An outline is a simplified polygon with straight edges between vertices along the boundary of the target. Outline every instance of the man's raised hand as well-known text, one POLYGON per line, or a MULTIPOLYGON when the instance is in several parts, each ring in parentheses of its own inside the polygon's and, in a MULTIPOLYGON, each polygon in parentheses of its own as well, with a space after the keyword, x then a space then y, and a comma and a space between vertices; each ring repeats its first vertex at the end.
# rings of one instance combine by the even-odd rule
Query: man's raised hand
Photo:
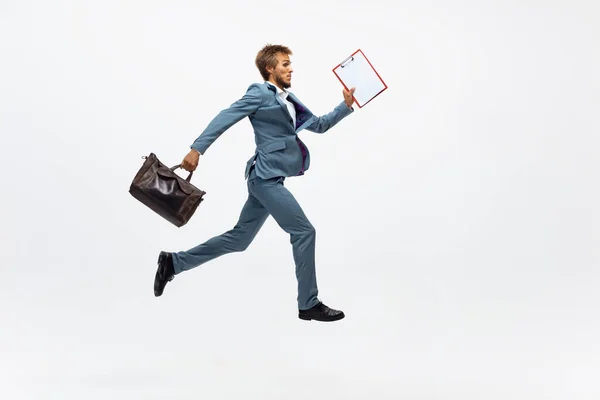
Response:
POLYGON ((344 87, 343 91, 344 101, 348 108, 351 108, 353 103, 354 103, 353 93, 355 92, 355 88, 351 88, 350 90, 346 90, 344 87))

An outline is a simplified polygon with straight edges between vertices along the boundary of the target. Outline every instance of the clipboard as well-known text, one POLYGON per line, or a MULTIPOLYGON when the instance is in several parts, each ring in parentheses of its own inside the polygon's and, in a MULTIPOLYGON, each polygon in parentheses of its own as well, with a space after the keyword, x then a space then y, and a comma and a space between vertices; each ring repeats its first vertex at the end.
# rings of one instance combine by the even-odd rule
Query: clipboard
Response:
POLYGON ((332 71, 340 81, 347 91, 355 86, 354 99, 360 109, 388 88, 388 87, 362 51, 363 50, 359 49, 347 58, 336 66, 332 71))

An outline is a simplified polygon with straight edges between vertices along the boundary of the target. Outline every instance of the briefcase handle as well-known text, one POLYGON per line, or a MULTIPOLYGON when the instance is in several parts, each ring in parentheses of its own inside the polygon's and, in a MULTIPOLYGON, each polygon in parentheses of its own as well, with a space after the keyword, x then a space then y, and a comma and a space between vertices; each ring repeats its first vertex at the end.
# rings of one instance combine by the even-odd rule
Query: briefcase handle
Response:
MULTIPOLYGON (((181 168, 181 164, 177 165, 176 165, 170 168, 170 169, 173 173, 177 168, 181 168)), ((193 174, 193 170, 192 173, 191 171, 186 179, 187 182, 190 182, 191 178, 193 174)))

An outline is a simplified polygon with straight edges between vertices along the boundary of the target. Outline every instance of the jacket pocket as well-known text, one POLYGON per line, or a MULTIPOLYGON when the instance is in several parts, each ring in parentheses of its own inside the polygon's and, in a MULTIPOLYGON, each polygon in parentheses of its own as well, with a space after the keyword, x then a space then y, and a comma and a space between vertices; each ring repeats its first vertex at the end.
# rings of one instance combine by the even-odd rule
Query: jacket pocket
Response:
POLYGON ((270 153, 275 151, 282 150, 286 148, 286 144, 285 141, 279 141, 277 142, 273 142, 268 144, 264 146, 259 150, 263 152, 264 153, 270 153))

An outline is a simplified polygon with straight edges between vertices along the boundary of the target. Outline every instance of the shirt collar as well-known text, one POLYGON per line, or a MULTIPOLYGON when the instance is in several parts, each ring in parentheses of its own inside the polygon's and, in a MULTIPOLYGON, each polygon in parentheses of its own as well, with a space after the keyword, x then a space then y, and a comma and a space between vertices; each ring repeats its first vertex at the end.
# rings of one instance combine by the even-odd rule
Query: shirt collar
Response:
POLYGON ((264 81, 274 87, 276 90, 278 95, 283 98, 287 98, 288 94, 290 93, 285 90, 283 90, 269 81, 264 81))

